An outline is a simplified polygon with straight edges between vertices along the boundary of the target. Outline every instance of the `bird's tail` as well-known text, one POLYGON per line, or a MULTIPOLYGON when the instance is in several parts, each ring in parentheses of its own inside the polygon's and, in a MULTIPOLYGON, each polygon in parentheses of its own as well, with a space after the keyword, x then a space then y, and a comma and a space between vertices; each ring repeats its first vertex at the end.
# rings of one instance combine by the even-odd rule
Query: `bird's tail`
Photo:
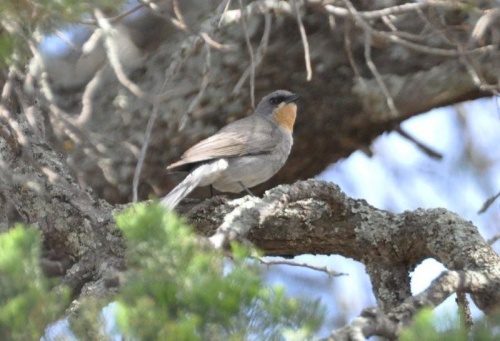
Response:
POLYGON ((195 169, 179 184, 167 195, 161 200, 161 204, 170 209, 174 209, 179 203, 182 200, 198 186, 205 186, 213 183, 228 166, 228 162, 224 159, 219 159, 219 160, 200 165, 195 169))

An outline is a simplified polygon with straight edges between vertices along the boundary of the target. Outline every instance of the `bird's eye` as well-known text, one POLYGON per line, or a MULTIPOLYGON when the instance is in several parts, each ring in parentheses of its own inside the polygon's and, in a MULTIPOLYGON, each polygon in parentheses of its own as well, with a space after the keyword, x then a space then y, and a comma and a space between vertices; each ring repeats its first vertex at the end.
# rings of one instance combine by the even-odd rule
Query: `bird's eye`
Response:
POLYGON ((274 97, 270 99, 270 102, 272 105, 276 105, 282 102, 283 100, 284 99, 280 96, 276 96, 278 97, 274 97))

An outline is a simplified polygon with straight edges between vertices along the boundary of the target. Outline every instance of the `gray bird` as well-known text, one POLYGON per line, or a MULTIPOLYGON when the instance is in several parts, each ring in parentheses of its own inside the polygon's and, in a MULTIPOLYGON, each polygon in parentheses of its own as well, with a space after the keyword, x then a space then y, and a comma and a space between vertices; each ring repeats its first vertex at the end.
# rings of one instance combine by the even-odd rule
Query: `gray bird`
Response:
POLYGON ((257 106, 253 114, 247 117, 228 124, 212 136, 199 142, 189 149, 182 155, 180 160, 168 166, 167 170, 189 171, 189 175, 166 196, 160 202, 171 209, 175 208, 179 202, 198 186, 205 186, 212 185, 217 191, 238 193, 244 190, 251 194, 248 189, 266 181, 270 178, 283 166, 289 155, 293 142, 292 134, 297 111, 295 101, 300 98, 300 94, 295 94, 285 90, 277 90, 264 97, 257 106))

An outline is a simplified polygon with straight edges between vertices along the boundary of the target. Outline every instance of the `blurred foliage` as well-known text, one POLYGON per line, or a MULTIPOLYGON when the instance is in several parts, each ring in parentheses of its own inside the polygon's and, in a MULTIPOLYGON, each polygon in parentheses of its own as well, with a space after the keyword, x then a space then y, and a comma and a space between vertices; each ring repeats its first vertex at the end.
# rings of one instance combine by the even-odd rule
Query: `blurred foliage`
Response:
POLYGON ((82 19, 93 15, 93 10, 98 8, 106 14, 113 15, 123 8, 124 1, 102 0, 79 1, 79 0, 2 0, 0 3, 0 67, 19 61, 20 64, 25 63, 30 55, 30 50, 27 43, 30 41, 35 42, 39 41, 42 36, 52 33, 70 23, 76 23, 82 19))
POLYGON ((499 340, 500 336, 500 313, 491 315, 493 316, 484 317, 474 322, 473 327, 468 331, 458 317, 441 317, 437 318, 431 309, 425 309, 418 313, 411 326, 403 331, 400 338, 401 341, 420 341, 424 340, 429 341, 492 341, 499 340))
POLYGON ((69 292, 61 289, 55 290, 42 272, 39 265, 40 257, 40 236, 37 230, 18 225, 7 232, 0 235, 0 335, 2 340, 33 340, 40 339, 49 323, 55 321, 63 312, 69 301, 69 292))
MULTIPOLYGON (((156 204, 139 204, 118 215, 116 221, 126 240, 128 269, 123 276, 120 291, 115 297, 86 297, 73 304, 73 313, 69 319, 71 330, 81 340, 106 340, 112 338, 105 327, 116 322, 116 332, 136 340, 283 340, 287 337, 300 335, 302 340, 310 339, 321 325, 324 312, 319 303, 285 296, 284 288, 268 286, 264 284, 256 264, 248 261, 248 256, 256 251, 240 245, 232 245, 231 261, 221 251, 215 250, 204 240, 198 237, 173 213, 156 204), (102 312, 104 306, 111 301, 115 301, 106 315, 107 321, 102 312)), ((61 317, 70 302, 68 292, 52 288, 39 266, 41 242, 39 232, 34 229, 18 226, 0 236, 0 333, 2 340, 39 340, 48 325, 61 317)))
POLYGON ((118 324, 125 335, 144 340, 174 339, 179 340, 282 340, 282 334, 297 331, 309 337, 320 327, 324 313, 317 302, 285 297, 284 289, 267 287, 263 282, 257 266, 245 260, 252 251, 240 245, 233 245, 231 262, 222 253, 214 250, 203 240, 196 237, 175 214, 165 211, 161 206, 140 204, 119 215, 117 219, 118 228, 123 231, 127 243, 128 259, 128 269, 123 287, 118 298, 118 324))

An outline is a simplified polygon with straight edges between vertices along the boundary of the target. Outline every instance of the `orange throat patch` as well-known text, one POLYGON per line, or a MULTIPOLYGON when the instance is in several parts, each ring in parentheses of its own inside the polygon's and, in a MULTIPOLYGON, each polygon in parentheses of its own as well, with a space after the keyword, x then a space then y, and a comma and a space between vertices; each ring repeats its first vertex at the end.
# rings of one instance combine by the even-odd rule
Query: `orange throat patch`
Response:
POLYGON ((293 128, 297 113, 297 107, 295 103, 290 103, 286 104, 281 104, 275 109, 274 114, 274 120, 281 126, 290 132, 293 132, 293 128))

